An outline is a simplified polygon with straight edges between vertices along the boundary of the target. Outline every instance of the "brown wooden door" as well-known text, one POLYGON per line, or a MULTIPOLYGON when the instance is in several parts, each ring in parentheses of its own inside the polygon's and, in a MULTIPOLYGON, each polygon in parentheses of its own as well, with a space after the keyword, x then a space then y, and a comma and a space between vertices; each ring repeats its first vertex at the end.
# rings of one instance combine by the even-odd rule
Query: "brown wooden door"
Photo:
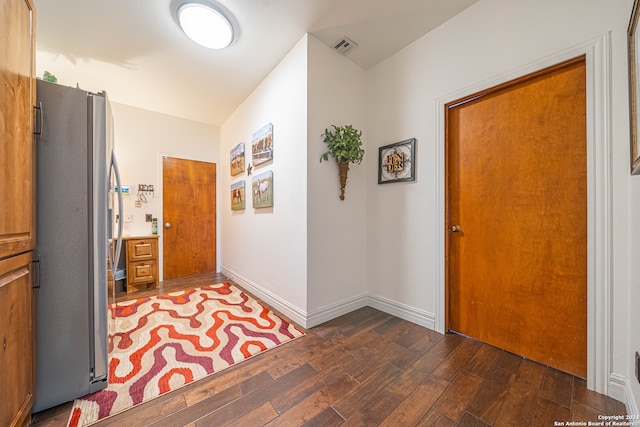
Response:
POLYGON ((584 57, 573 60, 447 105, 447 176, 448 240, 447 245, 448 317, 450 329, 530 359, 581 377, 586 378, 587 265, 586 80, 584 57), (457 232, 451 229, 454 225, 461 229, 457 232))
POLYGON ((163 242, 163 279, 169 279, 216 271, 216 165, 212 163, 163 157, 163 222, 162 226, 163 242))
POLYGON ((35 245, 34 233, 35 227, 34 191, 35 149, 32 124, 33 108, 35 104, 35 83, 33 79, 33 48, 32 29, 34 9, 31 1, 19 0, 4 1, 0 10, 1 47, 0 62, 0 145, 0 194, 2 198, 0 209, 0 259, 33 249, 35 245))

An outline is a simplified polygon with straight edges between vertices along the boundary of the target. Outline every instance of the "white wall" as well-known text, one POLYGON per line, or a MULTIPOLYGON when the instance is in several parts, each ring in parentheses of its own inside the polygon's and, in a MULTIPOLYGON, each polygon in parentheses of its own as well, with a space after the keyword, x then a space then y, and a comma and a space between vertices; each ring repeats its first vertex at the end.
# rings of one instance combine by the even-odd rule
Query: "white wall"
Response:
POLYGON ((637 279, 640 275, 638 263, 633 261, 629 277, 629 261, 640 258, 640 239, 628 236, 640 235, 640 221, 632 214, 639 209, 628 210, 628 198, 632 207, 640 208, 640 197, 633 190, 640 185, 639 179, 629 177, 628 155, 629 145, 626 46, 625 33, 633 1, 577 0, 528 2, 507 0, 482 0, 368 72, 368 151, 372 151, 378 146, 412 137, 417 138, 417 182, 379 186, 375 184, 376 162, 369 162, 367 167, 368 191, 368 274, 369 290, 373 295, 412 307, 427 314, 435 314, 438 306, 437 284, 440 261, 436 204, 438 193, 438 162, 436 108, 438 99, 459 91, 611 32, 611 130, 613 169, 612 183, 613 195, 612 319, 613 331, 611 355, 613 373, 632 380, 626 387, 640 398, 640 388, 633 375, 632 350, 640 348, 639 328, 640 318, 639 310, 629 308, 630 292, 638 299, 640 292, 637 279), (389 236, 392 232, 396 242, 390 245, 389 236), (637 278, 630 285, 628 277, 637 278))
MULTIPOLYGON (((133 223, 123 223, 125 235, 151 235, 151 223, 145 222, 145 214, 149 213, 158 218, 158 231, 160 236, 159 255, 162 260, 162 189, 162 156, 166 155, 171 157, 219 163, 219 129, 212 126, 112 102, 114 121, 114 131, 115 147, 123 185, 129 185, 132 194, 124 197, 124 205, 125 214, 133 215, 133 223), (135 206, 138 184, 150 184, 154 186, 154 197, 147 196, 147 202, 139 208, 135 206)), ((160 277, 162 280, 162 262, 160 262, 160 277)), ((218 203, 220 203, 220 189, 218 185, 218 203)))
POLYGON ((287 55, 221 127, 220 140, 220 201, 218 210, 220 222, 221 261, 222 271, 243 286, 296 321, 304 325, 304 318, 307 308, 307 207, 306 203, 307 171, 307 93, 306 86, 307 64, 307 42, 305 36, 287 55), (230 206, 230 185, 245 179, 245 188, 250 196, 251 178, 246 173, 230 177, 230 150, 241 142, 245 143, 247 164, 251 157, 251 135, 267 123, 273 123, 273 161, 253 169, 253 176, 269 170, 273 170, 274 208, 253 209, 251 199, 247 198, 245 210, 232 212, 230 206))
MULTIPOLYGON (((340 126, 351 124, 356 128, 363 130, 366 124, 365 71, 344 57, 336 53, 312 36, 308 36, 308 140, 307 173, 308 309, 311 326, 363 305, 367 290, 366 249, 366 226, 367 222, 366 199, 366 164, 374 162, 378 151, 370 149, 365 152, 365 158, 360 165, 351 165, 344 201, 339 200, 340 184, 337 162, 330 156, 329 162, 319 162, 321 154, 327 150, 321 134, 333 124, 340 126), (350 303, 343 307, 346 301, 350 303)), ((368 138, 365 131, 362 136, 363 142, 368 138)))

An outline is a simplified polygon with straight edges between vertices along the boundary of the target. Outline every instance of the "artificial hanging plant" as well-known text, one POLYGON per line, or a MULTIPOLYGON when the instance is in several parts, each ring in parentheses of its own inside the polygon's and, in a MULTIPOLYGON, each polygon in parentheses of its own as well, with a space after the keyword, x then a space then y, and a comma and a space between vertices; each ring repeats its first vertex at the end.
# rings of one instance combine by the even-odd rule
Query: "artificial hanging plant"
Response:
POLYGON ((335 158, 339 166, 341 190, 340 200, 344 200, 348 172, 350 163, 360 164, 363 161, 364 151, 361 147, 362 143, 361 138, 362 132, 350 125, 343 126, 339 126, 332 125, 333 131, 326 129, 322 135, 327 146, 327 151, 321 155, 320 162, 324 160, 328 161, 328 156, 330 155, 335 158))

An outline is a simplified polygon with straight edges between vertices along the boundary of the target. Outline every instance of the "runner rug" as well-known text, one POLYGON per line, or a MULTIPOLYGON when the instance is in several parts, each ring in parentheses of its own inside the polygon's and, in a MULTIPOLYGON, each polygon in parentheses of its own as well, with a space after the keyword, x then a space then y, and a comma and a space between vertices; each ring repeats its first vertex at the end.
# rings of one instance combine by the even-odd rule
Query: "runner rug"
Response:
POLYGON ((231 366, 257 354, 303 335, 302 331, 228 282, 194 289, 118 303, 110 306, 115 318, 115 333, 109 340, 109 378, 107 388, 75 400, 68 423, 70 427, 85 426, 231 366))

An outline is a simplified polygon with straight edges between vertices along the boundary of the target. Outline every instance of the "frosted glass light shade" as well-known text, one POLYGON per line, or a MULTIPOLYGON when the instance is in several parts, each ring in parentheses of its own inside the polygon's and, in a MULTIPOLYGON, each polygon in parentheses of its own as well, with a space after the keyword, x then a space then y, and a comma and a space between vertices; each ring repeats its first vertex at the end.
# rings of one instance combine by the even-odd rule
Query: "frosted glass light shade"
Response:
POLYGON ((221 49, 226 47, 233 41, 234 33, 232 25, 229 21, 223 14, 209 6, 197 3, 186 3, 178 8, 177 16, 181 27, 185 34, 195 42, 202 46, 213 49, 221 49))

